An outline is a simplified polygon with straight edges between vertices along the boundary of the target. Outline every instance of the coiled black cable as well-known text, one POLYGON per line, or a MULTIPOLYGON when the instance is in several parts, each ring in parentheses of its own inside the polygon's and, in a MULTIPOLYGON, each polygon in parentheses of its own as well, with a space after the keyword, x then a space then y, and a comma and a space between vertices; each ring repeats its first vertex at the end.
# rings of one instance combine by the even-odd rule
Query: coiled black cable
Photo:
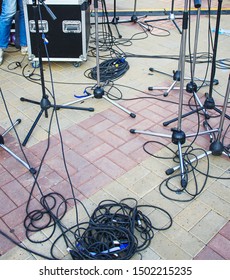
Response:
POLYGON ((172 226, 172 219, 169 213, 163 209, 153 205, 138 205, 136 200, 133 198, 126 198, 118 202, 111 200, 105 200, 99 203, 98 207, 94 211, 90 218, 88 226, 80 236, 76 235, 76 243, 74 248, 70 248, 69 251, 74 259, 130 259, 134 254, 147 248, 150 244, 154 236, 154 230, 165 230, 172 226), (164 213, 168 219, 168 223, 160 228, 155 227, 152 222, 144 212, 146 208, 156 209, 164 213))
MULTIPOLYGON (((122 58, 114 58, 103 61, 99 66, 100 72, 100 81, 102 82, 113 81, 118 79, 124 75, 128 70, 129 69, 129 65, 127 61, 126 61, 124 57, 120 57, 122 58)), ((97 80, 97 68, 95 65, 95 67, 88 70, 87 69, 88 74, 86 73, 85 73, 88 78, 92 79, 97 80)))

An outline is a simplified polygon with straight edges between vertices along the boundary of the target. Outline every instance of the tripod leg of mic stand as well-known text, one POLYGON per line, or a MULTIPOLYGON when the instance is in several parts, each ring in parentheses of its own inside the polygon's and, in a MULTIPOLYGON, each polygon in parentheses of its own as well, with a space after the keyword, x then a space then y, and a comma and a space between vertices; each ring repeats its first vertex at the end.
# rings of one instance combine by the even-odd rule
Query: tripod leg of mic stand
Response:
MULTIPOLYGON (((211 151, 209 151, 207 152, 202 154, 198 156, 193 158, 194 159, 189 160, 189 162, 185 162, 185 165, 192 164, 192 163, 201 159, 211 154, 211 151)), ((182 167, 179 165, 175 166, 177 167, 171 168, 170 168, 165 171, 166 175, 170 175, 174 173, 176 171, 180 169, 182 167)))
POLYGON ((12 156, 20 163, 25 167, 33 174, 37 173, 35 172, 37 171, 33 168, 32 168, 25 162, 14 153, 4 145, 2 144, 0 144, 0 148, 1 147, 12 156))
POLYGON ((168 91, 165 91, 163 95, 166 97, 167 95, 168 97, 169 92, 174 89, 175 86, 177 82, 178 81, 174 81, 172 85, 166 90, 168 91))
POLYGON ((142 130, 130 129, 130 133, 135 134, 135 133, 147 135, 154 136, 162 137, 167 138, 171 138, 171 135, 164 134, 151 132, 152 131, 144 131, 142 130))
POLYGON ((128 110, 122 106, 116 103, 110 99, 106 96, 103 96, 104 99, 108 101, 114 105, 128 114, 133 118, 137 117, 136 116, 136 114, 128 110))
POLYGON ((80 98, 77 100, 72 101, 68 103, 61 105, 63 106, 67 106, 77 103, 84 102, 86 100, 90 99, 94 97, 93 95, 88 95, 88 96, 80 98))
POLYGON ((12 125, 13 126, 10 126, 7 130, 6 129, 2 135, 3 138, 7 133, 8 133, 17 125, 21 123, 21 119, 17 119, 12 125))
MULTIPOLYGON (((219 109, 215 107, 214 110, 219 113, 222 114, 222 111, 219 109)), ((230 120, 230 116, 225 113, 225 117, 229 120, 230 120)))
POLYGON ((40 119, 44 111, 44 109, 41 109, 34 122, 27 135, 24 140, 22 144, 22 146, 26 146, 27 143, 32 133, 40 119))
POLYGON ((113 19, 111 23, 115 26, 117 34, 118 34, 118 38, 120 38, 121 40, 122 36, 123 35, 121 35, 117 26, 118 22, 117 24, 117 20, 115 23, 116 18, 114 21, 113 19))
POLYGON ((35 169, 31 167, 25 162, 14 153, 8 148, 4 145, 4 139, 3 137, 8 133, 17 125, 21 123, 21 119, 17 119, 12 125, 11 127, 10 127, 6 130, 4 132, 1 136, 0 134, 0 147, 1 147, 12 156, 19 162, 24 166, 33 174, 37 173, 35 169))
MULTIPOLYGON (((193 110, 191 111, 182 115, 182 118, 189 116, 202 110, 203 110, 203 107, 195 110, 193 110)), ((163 126, 167 126, 172 123, 178 120, 178 117, 177 117, 175 118, 174 118, 170 120, 163 123, 163 126)))
POLYGON ((55 105, 50 107, 54 107, 56 109, 54 110, 65 109, 79 110, 86 111, 90 111, 90 112, 94 111, 94 108, 90 107, 88 108, 76 107, 72 106, 58 105, 55 105))
POLYGON ((173 23, 179 32, 181 35, 182 33, 182 32, 180 28, 176 22, 175 20, 172 20, 173 23))
POLYGON ((210 143, 212 143, 214 138, 214 134, 208 130, 211 130, 212 129, 208 122, 207 121, 206 119, 203 123, 203 125, 205 129, 209 134, 210 139, 210 143))
POLYGON ((28 102, 33 104, 40 105, 40 102, 28 99, 27 99, 23 97, 22 98, 21 96, 20 101, 24 102, 28 102))

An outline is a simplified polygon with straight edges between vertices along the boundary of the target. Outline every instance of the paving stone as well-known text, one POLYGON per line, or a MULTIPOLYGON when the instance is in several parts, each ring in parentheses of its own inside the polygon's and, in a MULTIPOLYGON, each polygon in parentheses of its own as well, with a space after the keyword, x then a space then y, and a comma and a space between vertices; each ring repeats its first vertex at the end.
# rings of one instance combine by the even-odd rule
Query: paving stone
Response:
POLYGON ((221 216, 215 212, 211 210, 209 213, 200 220, 198 222, 190 231, 193 235, 200 239, 200 240, 206 244, 207 244, 216 233, 217 232, 221 229, 226 222, 226 219, 225 219, 221 216))

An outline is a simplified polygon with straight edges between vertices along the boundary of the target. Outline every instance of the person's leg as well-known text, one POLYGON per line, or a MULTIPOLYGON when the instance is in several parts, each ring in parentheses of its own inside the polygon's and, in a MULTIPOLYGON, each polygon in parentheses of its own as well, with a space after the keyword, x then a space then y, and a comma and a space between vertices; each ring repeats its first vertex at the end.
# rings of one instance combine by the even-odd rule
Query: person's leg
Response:
POLYGON ((16 12, 16 0, 3 0, 2 7, 2 12, 0 16, 0 48, 3 49, 7 48, 9 43, 10 32, 13 18, 16 12))
POLYGON ((25 22, 23 6, 23 0, 18 0, 19 10, 19 24, 20 46, 23 47, 27 46, 26 31, 25 26, 25 22))

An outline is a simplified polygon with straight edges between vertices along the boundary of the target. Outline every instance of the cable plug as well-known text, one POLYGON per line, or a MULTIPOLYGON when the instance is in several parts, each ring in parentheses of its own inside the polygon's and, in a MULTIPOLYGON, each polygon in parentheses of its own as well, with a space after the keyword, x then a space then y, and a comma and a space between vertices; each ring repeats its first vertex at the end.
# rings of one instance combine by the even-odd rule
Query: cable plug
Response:
POLYGON ((44 44, 48 44, 49 42, 45 36, 44 32, 42 35, 42 38, 44 42, 44 44))
POLYGON ((143 213, 140 211, 138 211, 136 217, 136 219, 138 227, 141 227, 142 225, 140 213, 141 214, 143 213))
POLYGON ((119 244, 121 245, 110 248, 107 250, 101 251, 100 253, 90 252, 90 255, 95 256, 98 254, 108 254, 112 253, 114 255, 118 252, 123 250, 127 248, 130 245, 127 243, 123 243, 125 244, 119 244))
POLYGON ((122 64, 123 63, 126 61, 125 57, 122 56, 119 60, 122 64))
MULTIPOLYGON (((225 35, 230 35, 230 30, 219 28, 218 33, 218 34, 225 35)), ((216 29, 214 28, 211 29, 212 32, 216 32, 216 29)))
POLYGON ((78 252, 76 252, 72 249, 68 247, 66 250, 69 252, 73 259, 79 259, 79 255, 76 253, 78 252))
POLYGON ((86 89, 83 91, 83 95, 75 95, 74 93, 74 97, 79 98, 83 98, 91 95, 92 94, 88 93, 86 89))
POLYGON ((128 240, 124 240, 126 239, 122 240, 113 240, 113 244, 116 245, 124 244, 128 244, 128 240))

